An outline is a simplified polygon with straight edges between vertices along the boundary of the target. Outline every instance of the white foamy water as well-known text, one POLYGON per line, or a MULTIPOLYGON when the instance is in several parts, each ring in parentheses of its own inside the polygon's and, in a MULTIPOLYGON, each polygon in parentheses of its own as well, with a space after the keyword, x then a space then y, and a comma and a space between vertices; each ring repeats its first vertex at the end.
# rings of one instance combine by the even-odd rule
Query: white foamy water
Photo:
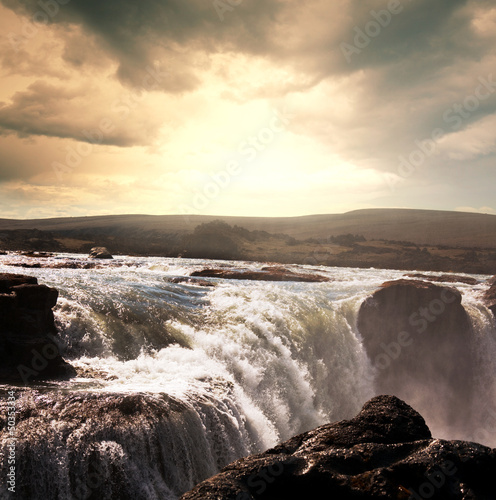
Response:
MULTIPOLYGON (((384 282, 402 277, 405 272, 390 270, 286 266, 294 270, 326 275, 333 281, 326 283, 260 282, 211 279, 212 287, 170 282, 173 278, 189 276, 193 271, 211 267, 260 269, 264 264, 180 259, 119 257, 116 262, 102 263, 102 269, 27 269, 8 266, 4 262, 34 262, 23 257, 0 257, 0 272, 13 272, 35 276, 44 284, 58 288, 60 295, 54 314, 61 333, 61 345, 64 355, 82 374, 71 381, 52 384, 48 390, 70 393, 144 393, 160 397, 164 395, 185 405, 187 420, 161 434, 163 459, 168 465, 169 483, 160 475, 137 476, 136 481, 152 484, 146 498, 173 498, 236 458, 266 449, 287 438, 325 423, 354 416, 366 400, 375 395, 373 370, 355 325, 361 302, 384 282), (199 463, 194 443, 202 443, 204 460, 199 463), (178 434, 185 434, 177 443, 178 434)), ((480 341, 476 348, 479 358, 477 407, 483 407, 489 394, 496 397, 494 382, 496 347, 493 318, 479 300, 486 285, 469 286, 460 283, 455 286, 463 293, 463 300, 480 341)), ((493 434, 482 421, 473 432, 493 443, 493 434)), ((50 260, 56 262, 73 259, 75 255, 59 255, 50 260)))

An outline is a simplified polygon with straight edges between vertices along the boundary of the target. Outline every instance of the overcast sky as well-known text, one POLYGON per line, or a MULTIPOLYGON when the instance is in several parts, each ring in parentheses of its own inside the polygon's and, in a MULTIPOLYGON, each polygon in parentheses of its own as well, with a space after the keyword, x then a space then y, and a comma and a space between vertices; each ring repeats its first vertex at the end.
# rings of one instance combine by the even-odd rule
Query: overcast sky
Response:
POLYGON ((360 208, 395 207, 496 212, 496 5, 494 0, 305 0, 0 0, 1 64, 0 115, 0 218, 29 218, 129 213, 281 216, 344 212, 360 208))

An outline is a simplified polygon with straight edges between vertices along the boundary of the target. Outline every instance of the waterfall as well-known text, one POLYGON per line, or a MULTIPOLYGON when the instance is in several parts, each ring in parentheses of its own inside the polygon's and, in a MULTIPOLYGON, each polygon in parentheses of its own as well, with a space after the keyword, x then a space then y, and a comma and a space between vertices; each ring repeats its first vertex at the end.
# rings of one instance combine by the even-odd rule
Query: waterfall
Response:
MULTIPOLYGON (((172 282, 170 277, 190 274, 191 270, 209 266, 239 266, 239 263, 142 258, 126 258, 124 266, 101 270, 61 269, 30 269, 25 271, 61 292, 55 312, 63 355, 79 370, 77 379, 31 387, 4 387, 15 392, 19 407, 16 450, 18 486, 21 498, 60 499, 87 498, 110 499, 174 499, 237 458, 264 450, 292 436, 325 423, 354 416, 374 392, 374 372, 356 327, 358 310, 363 300, 383 282, 403 276, 401 271, 303 267, 308 272, 325 273, 333 280, 328 283, 283 283, 213 280, 214 287, 172 282)), ((475 416, 472 429, 450 437, 472 438, 494 446, 495 412, 487 402, 495 400, 494 366, 496 340, 494 320, 469 286, 459 284, 476 333, 478 358, 476 403, 481 419, 475 416)), ((0 450, 1 475, 6 474, 7 438, 3 432, 0 450)), ((0 498, 9 498, 6 486, 0 483, 0 498)), ((256 268, 262 264, 245 264, 256 268)))

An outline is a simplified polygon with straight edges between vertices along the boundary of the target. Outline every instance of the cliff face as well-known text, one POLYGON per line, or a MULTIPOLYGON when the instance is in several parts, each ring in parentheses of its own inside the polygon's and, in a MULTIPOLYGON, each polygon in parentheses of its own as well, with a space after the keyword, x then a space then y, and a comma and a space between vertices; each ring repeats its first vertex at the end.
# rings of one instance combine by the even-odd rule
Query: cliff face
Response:
POLYGON ((433 407, 448 425, 465 428, 470 414, 473 391, 473 376, 474 356, 471 351, 475 340, 469 316, 462 305, 460 292, 453 288, 422 281, 404 279, 386 283, 362 304, 358 317, 358 328, 375 371, 376 392, 394 394, 410 402, 423 413, 429 414, 433 407))
POLYGON ((494 499, 495 490, 492 478, 496 465, 496 451, 471 442, 434 440, 422 416, 401 400, 393 396, 378 396, 366 403, 360 413, 353 419, 326 425, 295 437, 261 454, 241 459, 224 468, 221 473, 201 483, 190 492, 182 496, 181 500, 239 500, 262 499, 271 500, 299 498, 324 499, 377 499, 412 500, 428 498, 436 500, 494 499))
POLYGON ((36 379, 56 378, 70 376, 76 374, 71 366, 62 359, 56 341, 57 330, 55 326, 52 308, 57 304, 58 290, 38 284, 37 278, 12 274, 0 274, 0 382, 20 381, 26 383, 36 379))

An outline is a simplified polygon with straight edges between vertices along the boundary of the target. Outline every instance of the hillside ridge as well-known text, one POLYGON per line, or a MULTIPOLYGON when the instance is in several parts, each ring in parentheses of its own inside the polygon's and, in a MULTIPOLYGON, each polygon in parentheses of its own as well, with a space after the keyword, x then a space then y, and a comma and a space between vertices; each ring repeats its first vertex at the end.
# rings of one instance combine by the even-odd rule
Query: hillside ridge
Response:
POLYGON ((138 229, 142 232, 155 231, 162 233, 184 233, 191 232, 200 224, 220 220, 232 225, 240 226, 251 231, 257 230, 272 233, 281 233, 299 239, 317 238, 321 239, 346 233, 361 234, 368 239, 405 240, 416 244, 435 245, 446 244, 469 248, 475 247, 490 248, 496 247, 496 216, 487 214, 413 209, 362 209, 339 214, 320 214, 291 217, 255 217, 233 216, 187 215, 161 215, 129 214, 40 219, 0 219, 0 231, 20 229, 36 229, 42 231, 56 231, 73 232, 103 229, 112 233, 138 229))

